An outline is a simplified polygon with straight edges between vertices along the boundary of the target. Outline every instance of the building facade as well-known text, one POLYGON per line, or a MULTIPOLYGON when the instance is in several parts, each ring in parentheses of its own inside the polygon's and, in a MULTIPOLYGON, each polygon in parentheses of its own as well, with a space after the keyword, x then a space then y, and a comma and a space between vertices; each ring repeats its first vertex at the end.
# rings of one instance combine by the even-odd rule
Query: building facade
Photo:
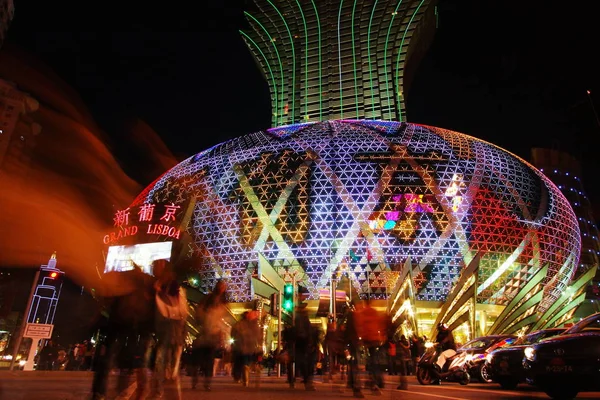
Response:
POLYGON ((210 148, 174 167, 143 192, 130 207, 115 215, 115 230, 104 237, 108 246, 170 242, 172 261, 190 258, 193 274, 188 281, 204 292, 210 291, 218 278, 230 281, 230 301, 247 303, 257 297, 263 277, 276 287, 278 279, 300 283, 310 301, 318 301, 337 278, 345 275, 355 296, 385 301, 393 314, 403 315, 400 298, 411 298, 412 310, 425 316, 448 302, 465 308, 448 315, 450 321, 468 311, 485 312, 483 332, 492 327, 497 316, 519 295, 532 300, 514 319, 515 331, 524 317, 550 310, 562 297, 576 269, 579 260, 580 238, 576 217, 564 196, 544 175, 520 158, 483 141, 452 131, 398 122, 344 120, 293 125, 247 135, 210 148), (411 276, 412 296, 403 295, 406 277, 411 276), (468 297, 460 291, 471 287, 468 297), (461 302, 448 301, 457 295, 461 302))
POLYGON ((432 38, 436 22, 435 1, 288 1, 255 0, 248 3, 243 36, 269 84, 273 114, 273 128, 236 138, 201 152, 173 167, 143 191, 129 207, 115 213, 114 229, 103 238, 113 258, 106 272, 123 261, 150 268, 157 254, 167 254, 176 267, 185 265, 189 285, 207 293, 220 278, 229 281, 229 301, 249 305, 264 300, 291 282, 318 315, 337 314, 337 290, 341 288, 351 298, 371 299, 408 333, 434 334, 437 323, 444 322, 464 333, 463 339, 486 333, 517 333, 557 325, 570 318, 580 300, 579 292, 590 272, 577 276, 581 242, 578 221, 567 199, 549 179, 522 159, 494 145, 457 132, 405 122, 404 97, 414 69, 432 38))
POLYGON ((581 250, 579 264, 575 274, 576 277, 595 271, 586 285, 582 287, 581 293, 573 293, 573 295, 586 294, 586 301, 578 313, 586 316, 591 313, 599 311, 597 301, 600 296, 600 275, 597 270, 600 265, 600 243, 599 234, 591 203, 586 193, 582 179, 582 170, 580 162, 573 156, 565 152, 554 149, 534 148, 532 152, 532 163, 554 182, 568 200, 577 218, 581 236, 581 250))
POLYGON ((245 13, 248 25, 240 31, 263 73, 270 88, 272 108, 272 127, 304 122, 351 118, 405 121, 405 97, 416 66, 432 40, 436 28, 435 0, 383 1, 365 1, 321 0, 278 2, 267 0, 250 1, 245 13))
POLYGON ((6 33, 13 18, 14 14, 14 7, 13 0, 0 0, 0 47, 1 47, 6 35, 6 33))
MULTIPOLYGON (((580 275, 600 264, 600 245, 599 234, 590 200, 587 195, 582 180, 582 171, 580 162, 574 157, 567 153, 555 149, 536 148, 532 150, 532 163, 544 173, 561 191, 569 201, 577 218, 581 236, 581 252, 579 266, 575 275, 580 275)), ((600 276, 596 274, 595 281, 600 281, 600 276)))

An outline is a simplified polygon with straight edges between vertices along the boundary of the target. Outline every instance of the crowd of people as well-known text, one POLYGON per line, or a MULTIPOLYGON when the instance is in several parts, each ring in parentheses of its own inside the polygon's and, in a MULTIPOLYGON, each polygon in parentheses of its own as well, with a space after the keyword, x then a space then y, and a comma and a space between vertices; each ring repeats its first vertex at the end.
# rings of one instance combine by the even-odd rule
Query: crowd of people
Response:
POLYGON ((95 350, 95 346, 90 341, 85 340, 78 344, 71 344, 65 347, 55 343, 49 339, 39 352, 36 361, 36 370, 71 371, 86 371, 91 370, 95 350))
POLYGON ((103 334, 94 358, 94 375, 92 391, 95 400, 100 400, 106 397, 109 376, 112 369, 118 369, 117 392, 121 393, 129 386, 131 375, 135 375, 137 386, 133 398, 162 398, 166 386, 172 386, 180 398, 180 373, 185 370, 191 378, 193 388, 199 386, 201 376, 204 390, 211 391, 212 379, 225 359, 225 371, 244 386, 249 386, 250 369, 259 364, 262 353, 262 331, 258 325, 258 311, 250 311, 243 314, 241 319, 230 327, 226 321, 228 313, 225 299, 226 281, 219 281, 211 293, 198 304, 192 305, 188 303, 185 288, 178 282, 171 264, 161 259, 153 264, 154 276, 144 274, 136 268, 128 276, 130 289, 125 293, 110 299, 108 310, 109 317, 102 329, 103 334), (186 342, 189 328, 194 332, 195 338, 191 344, 186 342))
POLYGON ((129 289, 119 296, 112 297, 107 306, 109 317, 101 328, 102 336, 97 346, 93 363, 94 375, 92 386, 93 398, 97 400, 103 400, 106 396, 110 371, 114 368, 118 368, 117 392, 121 393, 128 387, 131 374, 135 375, 137 386, 134 398, 141 399, 150 393, 150 397, 161 398, 166 384, 177 384, 180 369, 181 355, 185 344, 187 320, 190 312, 185 288, 181 286, 170 263, 164 260, 158 260, 153 263, 154 276, 147 275, 136 268, 120 278, 129 289))
POLYGON ((400 376, 396 390, 407 390, 406 376, 415 372, 417 357, 424 352, 426 337, 412 336, 409 341, 405 335, 396 336, 397 328, 388 316, 372 307, 369 300, 354 303, 338 321, 330 323, 324 336, 311 324, 303 303, 296 311, 294 324, 283 331, 283 351, 273 358, 282 364, 290 388, 295 388, 297 376, 301 378, 305 389, 310 392, 316 389, 313 383, 314 374, 323 374, 326 381, 337 379, 353 390, 354 397, 362 398, 364 388, 370 390, 375 394, 380 394, 384 384, 383 374, 387 368, 387 374, 400 376))
POLYGON ((116 391, 121 393, 129 387, 131 378, 137 380, 136 392, 132 398, 162 398, 166 386, 173 386, 175 393, 180 393, 180 372, 185 371, 191 378, 192 388, 202 387, 207 391, 212 390, 212 377, 218 374, 228 375, 244 386, 250 386, 251 372, 258 372, 256 384, 260 383, 260 371, 264 367, 269 375, 279 365, 291 389, 295 388, 298 378, 306 391, 315 391, 314 374, 322 374, 325 380, 337 380, 352 389, 354 396, 361 398, 365 389, 379 395, 384 385, 383 373, 400 376, 398 390, 406 389, 406 375, 414 373, 418 356, 423 353, 426 338, 396 336, 397 328, 388 316, 372 307, 368 300, 358 301, 346 308, 343 316, 330 323, 325 333, 311 323, 305 303, 300 303, 294 313, 293 323, 283 329, 280 350, 264 354, 261 314, 258 310, 244 312, 238 322, 232 323, 226 304, 226 282, 219 281, 211 293, 198 304, 189 304, 185 288, 180 284, 170 263, 161 259, 153 264, 154 276, 145 274, 136 268, 126 275, 128 290, 110 299, 106 306, 108 317, 100 330, 101 334, 95 346, 87 342, 62 349, 50 343, 39 354, 39 369, 94 370, 92 389, 94 400, 101 400, 106 397, 110 373, 117 370, 116 391))

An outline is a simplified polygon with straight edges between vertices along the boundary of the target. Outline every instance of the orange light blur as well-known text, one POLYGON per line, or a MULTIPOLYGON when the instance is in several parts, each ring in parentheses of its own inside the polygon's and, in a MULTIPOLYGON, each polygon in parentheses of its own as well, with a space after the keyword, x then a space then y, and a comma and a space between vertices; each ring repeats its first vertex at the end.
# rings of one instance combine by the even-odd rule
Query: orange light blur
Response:
MULTIPOLYGON (((25 92, 40 104, 37 110, 22 117, 31 119, 42 127, 32 143, 30 158, 19 158, 9 171, 0 170, 0 182, 2 186, 0 193, 0 249, 2 253, 1 265, 37 268, 56 250, 59 268, 73 281, 102 295, 117 295, 121 277, 105 277, 103 273, 106 248, 101 239, 112 226, 114 211, 128 206, 143 187, 124 172, 111 151, 113 147, 110 137, 99 128, 78 94, 38 60, 21 50, 9 45, 3 47, 0 57, 0 75, 2 79, 14 82, 20 91, 25 92)), ((166 168, 173 166, 177 161, 154 131, 141 121, 128 127, 132 131, 129 138, 121 138, 138 144, 140 162, 148 162, 154 168, 143 168, 158 176, 166 168)), ((52 278, 58 276, 58 271, 50 274, 52 278)))

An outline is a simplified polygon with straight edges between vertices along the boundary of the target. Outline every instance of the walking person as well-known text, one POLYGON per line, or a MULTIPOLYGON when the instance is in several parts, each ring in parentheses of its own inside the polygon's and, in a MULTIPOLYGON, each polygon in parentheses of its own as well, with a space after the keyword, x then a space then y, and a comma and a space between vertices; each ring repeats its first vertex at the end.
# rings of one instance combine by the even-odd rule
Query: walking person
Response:
POLYGON ((318 344, 318 333, 311 323, 306 308, 306 303, 302 303, 297 308, 295 322, 295 344, 296 366, 302 375, 306 391, 312 391, 316 390, 313 381, 318 344))
POLYGON ((282 332, 283 350, 279 357, 281 362, 285 367, 287 374, 287 380, 289 387, 293 389, 295 386, 295 370, 294 366, 295 356, 295 352, 296 332, 295 327, 291 326, 287 326, 282 332))
POLYGON ((58 346, 56 346, 52 340, 49 340, 39 353, 38 359, 37 364, 38 362, 38 370, 53 370, 55 361, 56 361, 58 354, 58 346))
POLYGON ((407 390, 407 384, 408 366, 411 359, 411 355, 410 344, 405 335, 401 335, 400 339, 398 342, 398 349, 400 360, 399 366, 400 378, 400 383, 396 389, 399 390, 407 390))
POLYGON ((153 391, 156 396, 162 396, 164 383, 178 383, 181 357, 186 335, 185 325, 189 314, 186 294, 185 290, 175 278, 174 273, 168 266, 161 279, 156 284, 156 307, 155 330, 157 341, 153 382, 153 391))
POLYGON ((241 379, 243 386, 248 387, 250 375, 251 367, 255 362, 255 358, 260 350, 261 331, 258 325, 258 311, 243 312, 242 319, 235 324, 236 329, 232 331, 234 341, 237 345, 238 355, 242 370, 241 379))
MULTIPOLYGON (((221 347, 225 329, 224 319, 227 313, 225 300, 226 292, 226 282, 220 279, 216 284, 214 289, 196 309, 196 319, 200 325, 200 338, 197 349, 197 356, 200 361, 200 366, 204 376, 204 389, 210 392, 214 368, 214 362, 217 350, 221 347)), ((192 381, 192 387, 195 388, 198 382, 197 376, 192 381)))
POLYGON ((367 356, 367 369, 369 373, 370 383, 373 394, 379 395, 384 386, 384 382, 380 366, 380 353, 384 344, 387 342, 388 328, 387 320, 384 314, 380 313, 372 307, 368 298, 359 309, 355 312, 354 321, 355 329, 365 349, 367 356))
POLYGON ((397 375, 396 363, 397 353, 397 348, 395 340, 392 338, 390 338, 387 343, 386 348, 387 346, 388 364, 388 373, 390 376, 393 375, 397 375))
POLYGON ((192 384, 192 389, 195 389, 197 385, 199 377, 200 369, 203 365, 202 356, 203 358, 203 343, 202 339, 199 334, 193 341, 189 352, 187 370, 188 376, 192 377, 191 378, 192 384))
POLYGON ((400 339, 398 342, 399 353, 400 359, 400 367, 403 375, 407 376, 409 371, 408 367, 411 360, 411 355, 410 344, 405 335, 401 335, 400 339))
MULTIPOLYGON (((136 267, 132 271, 112 273, 119 274, 117 279, 121 284, 119 295, 108 299, 108 319, 99 319, 102 340, 98 343, 93 363, 94 376, 92 386, 93 399, 104 399, 107 391, 109 373, 112 367, 111 360, 115 360, 121 372, 117 384, 117 392, 120 393, 128 387, 129 379, 129 371, 133 370, 136 374, 137 386, 137 392, 134 398, 141 399, 145 397, 147 371, 149 367, 150 353, 155 314, 154 301, 154 278, 142 272, 140 268, 136 267)), ((85 352, 88 344, 84 342, 85 347, 78 350, 78 357, 85 352)))
POLYGON ((414 335, 411 339, 411 367, 409 373, 410 375, 411 373, 416 375, 416 371, 418 363, 418 359, 422 353, 420 352, 422 345, 424 348, 424 346, 421 342, 422 339, 416 335, 414 335))
POLYGON ((358 330, 358 323, 357 321, 360 317, 357 316, 358 312, 356 304, 352 304, 348 310, 348 314, 346 318, 346 323, 341 327, 344 337, 344 341, 347 347, 344 352, 344 356, 347 361, 348 369, 348 385, 353 391, 353 397, 358 398, 364 398, 359 373, 359 350, 361 337, 358 330))
POLYGON ((328 326, 324 341, 324 347, 327 353, 327 368, 328 380, 333 381, 333 376, 339 367, 340 361, 345 359, 344 353, 345 347, 341 329, 337 329, 337 323, 332 321, 328 326))

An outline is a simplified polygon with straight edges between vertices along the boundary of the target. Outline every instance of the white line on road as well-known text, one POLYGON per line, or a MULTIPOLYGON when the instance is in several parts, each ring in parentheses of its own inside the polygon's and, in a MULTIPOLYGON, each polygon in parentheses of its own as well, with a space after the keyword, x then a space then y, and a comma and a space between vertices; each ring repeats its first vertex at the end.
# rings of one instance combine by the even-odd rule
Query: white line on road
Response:
POLYGON ((127 389, 120 393, 118 397, 114 400, 129 400, 131 397, 135 392, 137 388, 137 382, 134 381, 127 389))
MULTIPOLYGON (((532 391, 534 392, 510 391, 506 391, 483 389, 479 389, 475 387, 469 386, 465 388, 457 386, 452 386, 450 390, 455 390, 471 392, 475 392, 492 393, 496 394, 512 396, 521 397, 524 395, 535 397, 547 398, 547 396, 543 393, 532 391)), ((441 388, 440 386, 435 388, 441 388)), ((448 386, 445 387, 448 388, 448 386)))
POLYGON ((420 392, 411 390, 399 390, 389 389, 385 389, 383 390, 388 391, 396 393, 403 393, 420 394, 418 395, 433 397, 446 399, 457 400, 469 400, 464 398, 452 397, 446 396, 433 394, 424 392, 420 392))

